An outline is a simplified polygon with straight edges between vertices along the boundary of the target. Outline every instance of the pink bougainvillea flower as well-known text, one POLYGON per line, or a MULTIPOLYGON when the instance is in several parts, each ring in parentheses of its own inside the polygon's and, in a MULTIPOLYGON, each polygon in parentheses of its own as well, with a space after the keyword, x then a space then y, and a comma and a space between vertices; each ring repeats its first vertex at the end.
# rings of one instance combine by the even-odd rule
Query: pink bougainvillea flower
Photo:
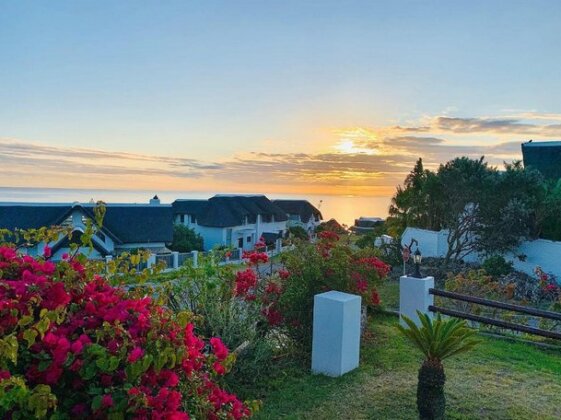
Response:
POLYGON ((219 375, 223 375, 227 372, 226 371, 224 367, 221 363, 217 361, 213 363, 213 368, 215 372, 219 375))
POLYGON ((52 254, 52 249, 47 245, 46 244, 43 250, 43 256, 46 258, 50 258, 52 254))
POLYGON ((223 360, 227 357, 229 352, 227 348, 224 344, 221 339, 217 337, 214 337, 210 339, 210 343, 212 347, 214 353, 218 360, 223 360))
POLYGON ((102 406, 107 408, 112 407, 114 403, 113 400, 112 396, 110 394, 106 394, 102 396, 101 402, 102 406))
POLYGON ((139 347, 135 347, 131 352, 128 357, 128 361, 132 363, 136 361, 144 355, 144 351, 139 347))

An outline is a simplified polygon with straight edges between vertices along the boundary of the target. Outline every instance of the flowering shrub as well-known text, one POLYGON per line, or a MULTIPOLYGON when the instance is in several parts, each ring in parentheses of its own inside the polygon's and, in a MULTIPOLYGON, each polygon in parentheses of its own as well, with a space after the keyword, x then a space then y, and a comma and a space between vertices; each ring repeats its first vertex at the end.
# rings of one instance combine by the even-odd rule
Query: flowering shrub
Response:
POLYGON ((264 290, 262 301, 265 305, 263 311, 267 318, 269 325, 280 328, 298 344, 307 350, 311 344, 313 313, 313 299, 316 294, 331 290, 335 290, 362 295, 363 304, 375 309, 382 303, 377 288, 389 273, 390 267, 378 258, 373 249, 355 250, 345 244, 341 244, 339 235, 331 231, 323 231, 318 234, 318 240, 315 244, 299 243, 294 250, 282 255, 284 268, 278 272, 278 278, 272 278, 264 290))
MULTIPOLYGON (((55 264, 44 259, 18 255, 14 249, 0 246, 0 418, 14 418, 43 417, 55 413, 58 417, 119 418, 125 417, 162 419, 217 418, 241 419, 251 416, 250 408, 235 396, 222 389, 217 382, 232 366, 235 358, 219 338, 213 337, 208 344, 196 335, 192 315, 187 312, 173 312, 155 303, 149 296, 139 296, 112 286, 102 277, 94 275, 75 259, 71 258, 55 264)), ((49 255, 49 249, 45 249, 45 256, 49 255)))

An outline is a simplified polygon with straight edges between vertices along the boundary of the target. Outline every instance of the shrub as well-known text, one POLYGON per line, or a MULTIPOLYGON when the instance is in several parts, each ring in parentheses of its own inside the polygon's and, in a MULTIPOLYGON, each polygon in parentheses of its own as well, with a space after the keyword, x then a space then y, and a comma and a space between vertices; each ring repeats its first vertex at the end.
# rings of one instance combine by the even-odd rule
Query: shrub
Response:
POLYGON ((168 287, 175 310, 189 309, 201 319, 196 324, 204 336, 219 336, 227 346, 233 349, 236 354, 236 363, 231 372, 224 378, 228 383, 239 389, 254 382, 264 373, 270 369, 277 344, 273 337, 268 336, 270 328, 265 311, 271 304, 264 301, 271 297, 266 294, 267 284, 272 284, 277 275, 261 279, 260 271, 255 268, 269 259, 266 253, 255 251, 243 253, 249 267, 242 268, 219 264, 221 254, 216 251, 205 257, 200 257, 198 267, 186 266, 175 272, 175 278, 160 286, 165 294, 168 287))
MULTIPOLYGON (((445 283, 445 290, 462 294, 494 300, 503 300, 512 298, 514 291, 513 286, 504 286, 493 277, 489 275, 483 270, 471 270, 466 273, 461 273, 455 276, 448 278, 445 283)), ((488 308, 472 303, 449 299, 438 299, 447 307, 462 311, 476 314, 480 314, 482 310, 487 310, 486 315, 501 313, 500 310, 488 308)))
POLYGON ((308 234, 305 229, 301 226, 293 226, 288 229, 290 235, 296 239, 303 240, 308 240, 308 234))
POLYGON ((169 248, 173 251, 181 252, 202 251, 203 249, 203 238, 192 229, 184 225, 180 224, 175 224, 173 234, 173 241, 169 248))
POLYGON ((119 418, 123 417, 185 419, 189 416, 215 418, 244 418, 250 416, 250 409, 235 396, 223 390, 217 382, 231 368, 235 358, 219 338, 211 338, 207 343, 196 334, 193 315, 188 312, 174 312, 158 304, 151 298, 111 286, 106 280, 72 257, 55 264, 45 259, 18 255, 14 248, 0 246, 0 416, 7 418, 45 417, 52 414, 54 418, 82 417, 119 418))
POLYGON ((513 271, 513 263, 505 260, 503 256, 499 255, 495 255, 488 258, 483 262, 482 267, 486 272, 488 274, 496 277, 509 274, 513 271))
POLYGON ((376 286, 387 276, 390 267, 376 256, 376 251, 372 249, 361 250, 357 251, 346 245, 340 243, 338 235, 330 231, 324 231, 319 234, 317 243, 313 244, 305 243, 298 244, 294 250, 283 254, 283 260, 286 270, 280 273, 279 293, 273 294, 276 298, 273 315, 278 317, 278 322, 283 331, 305 350, 310 350, 313 315, 313 303, 314 295, 331 290, 335 290, 358 294, 363 297, 363 303, 373 308, 378 308, 381 302, 376 286))

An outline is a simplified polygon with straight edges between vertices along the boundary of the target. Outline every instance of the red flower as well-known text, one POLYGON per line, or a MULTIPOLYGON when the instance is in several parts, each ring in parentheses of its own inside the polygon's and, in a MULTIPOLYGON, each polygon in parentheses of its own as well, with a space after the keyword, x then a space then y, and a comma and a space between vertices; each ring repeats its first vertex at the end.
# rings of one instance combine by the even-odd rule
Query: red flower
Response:
POLYGON ((128 362, 133 363, 143 356, 144 355, 144 351, 139 347, 135 347, 131 352, 128 357, 128 362))
POLYGON ((213 368, 215 372, 219 375, 223 375, 227 372, 226 371, 223 365, 222 365, 217 361, 213 363, 213 368))
POLYGON ((101 402, 102 406, 107 408, 112 407, 114 403, 111 395, 110 394, 106 394, 102 396, 101 402))
POLYGON ((380 305, 381 302, 380 297, 377 291, 373 289, 371 297, 371 301, 373 305, 380 305))
POLYGON ((50 258, 52 253, 52 249, 47 245, 46 244, 43 250, 43 256, 46 258, 50 258))
POLYGON ((210 339, 210 343, 212 347, 213 352, 219 361, 220 360, 225 360, 229 353, 227 348, 224 344, 221 339, 217 337, 214 337, 210 339))

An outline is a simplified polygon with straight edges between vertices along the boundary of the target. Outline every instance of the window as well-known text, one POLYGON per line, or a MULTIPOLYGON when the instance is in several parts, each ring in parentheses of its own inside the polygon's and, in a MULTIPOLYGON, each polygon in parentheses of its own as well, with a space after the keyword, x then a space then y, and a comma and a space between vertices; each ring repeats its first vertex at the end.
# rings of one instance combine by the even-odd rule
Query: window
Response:
POLYGON ((251 243, 252 239, 252 238, 251 236, 247 236, 246 241, 247 243, 251 243))
POLYGON ((239 238, 238 239, 238 248, 243 248, 243 237, 239 238))
POLYGON ((97 238, 98 237, 104 242, 106 241, 106 237, 105 234, 100 231, 97 231, 96 234, 97 238))
POLYGON ((185 216, 186 215, 182 214, 180 216, 180 223, 184 224, 185 222, 185 216))

